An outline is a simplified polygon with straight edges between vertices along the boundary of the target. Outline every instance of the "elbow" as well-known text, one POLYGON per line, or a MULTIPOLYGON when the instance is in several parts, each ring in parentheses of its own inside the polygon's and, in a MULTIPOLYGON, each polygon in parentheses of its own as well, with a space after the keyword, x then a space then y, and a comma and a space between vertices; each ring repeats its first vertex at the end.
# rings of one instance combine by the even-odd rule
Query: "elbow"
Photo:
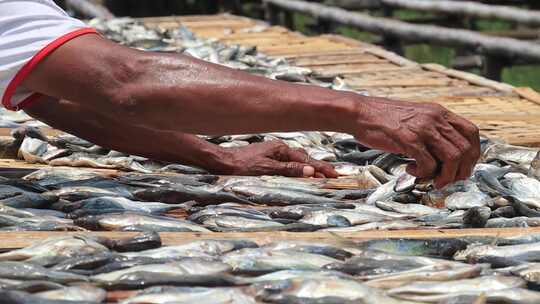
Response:
POLYGON ((136 54, 111 63, 109 73, 109 84, 105 86, 104 95, 106 103, 105 110, 117 117, 119 116, 126 119, 137 116, 141 109, 141 93, 143 90, 143 80, 148 61, 144 59, 144 55, 136 54))

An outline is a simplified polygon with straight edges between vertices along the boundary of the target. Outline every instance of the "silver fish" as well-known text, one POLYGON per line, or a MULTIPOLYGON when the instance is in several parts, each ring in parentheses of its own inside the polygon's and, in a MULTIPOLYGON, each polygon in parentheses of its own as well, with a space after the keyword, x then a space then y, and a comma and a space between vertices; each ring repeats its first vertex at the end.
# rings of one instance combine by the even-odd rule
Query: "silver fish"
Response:
POLYGON ((284 249, 316 254, 320 254, 341 260, 344 260, 351 257, 352 253, 340 248, 330 245, 332 244, 314 242, 310 241, 277 241, 265 245, 263 248, 270 250, 286 250, 284 249))
POLYGON ((368 214, 353 210, 329 209, 324 210, 315 210, 306 212, 304 216, 298 222, 325 227, 337 226, 332 223, 332 218, 338 216, 347 219, 350 225, 358 225, 373 222, 388 220, 391 219, 381 215, 373 214, 368 214))
POLYGON ((339 204, 344 202, 339 200, 317 196, 295 191, 279 189, 277 188, 260 186, 260 187, 253 186, 233 185, 224 189, 227 191, 247 197, 251 202, 270 205, 310 204, 316 204, 335 203, 339 204))
POLYGON ((255 284, 253 288, 257 289, 265 301, 277 303, 285 303, 284 299, 294 300, 298 303, 311 303, 308 301, 324 298, 327 303, 353 303, 378 304, 383 303, 388 304, 409 303, 411 302, 397 300, 385 295, 383 292, 352 280, 337 279, 333 278, 323 279, 310 279, 297 278, 289 280, 266 283, 259 285, 255 284), (265 293, 265 288, 272 290, 278 290, 281 292, 275 293, 265 293))
POLYGON ((244 241, 218 240, 198 240, 185 243, 187 244, 172 246, 167 246, 155 249, 146 250, 138 252, 131 252, 123 253, 124 256, 131 257, 143 256, 153 258, 160 258, 164 259, 182 257, 197 257, 210 258, 220 256, 228 252, 238 249, 252 247, 258 247, 254 242, 244 241))
POLYGON ((253 304, 257 303, 253 298, 245 293, 241 289, 235 288, 214 288, 192 287, 176 287, 172 288, 158 287, 153 287, 145 290, 134 296, 120 302, 120 304, 160 304, 165 303, 188 304, 194 303, 203 304, 253 304))
POLYGON ((493 144, 486 149, 481 158, 482 162, 488 162, 492 160, 500 160, 510 164, 514 164, 523 169, 524 170, 528 170, 532 161, 533 161, 539 150, 534 148, 529 148, 525 147, 515 146, 504 144, 493 144))
POLYGON ((231 270, 231 267, 227 264, 221 262, 198 258, 185 258, 178 261, 160 264, 151 264, 135 266, 125 269, 115 271, 108 273, 99 274, 91 277, 92 281, 103 283, 117 281, 129 276, 134 273, 145 272, 151 272, 166 276, 169 275, 209 275, 227 272, 231 270))
POLYGON ((344 272, 356 275, 368 276, 371 275, 379 275, 398 272, 426 266, 446 266, 450 268, 458 268, 470 266, 468 264, 460 262, 437 258, 415 255, 403 255, 395 254, 374 250, 361 250, 353 257, 342 264, 330 265, 324 268, 331 269, 337 269, 344 272))
POLYGON ((49 238, 24 248, 11 251, 0 254, 0 261, 23 261, 40 265, 52 265, 66 259, 78 256, 82 256, 108 252, 108 248, 90 238, 81 236, 64 236, 66 237, 49 238))
POLYGON ((417 229, 422 227, 423 225, 415 222, 403 220, 388 220, 390 221, 378 222, 372 222, 364 224, 348 227, 334 227, 321 229, 320 231, 337 232, 355 232, 375 230, 398 230, 417 229))
POLYGON ((369 280, 365 284, 369 286, 384 289, 396 288, 408 284, 420 281, 424 282, 429 281, 436 281, 443 282, 478 277, 485 266, 479 265, 466 266, 453 268, 443 264, 444 265, 430 265, 414 269, 393 274, 388 274, 367 278, 369 280))
MULTIPOLYGON (((119 211, 127 211, 147 213, 153 214, 154 213, 163 213, 175 209, 185 207, 181 204, 168 204, 156 202, 145 202, 133 201, 123 197, 107 196, 103 196, 99 197, 91 198, 76 202, 70 205, 75 210, 87 210, 100 209, 107 210, 109 209, 119 211)), ((73 211, 72 209, 67 211, 73 211)))
POLYGON ((201 223, 207 227, 212 228, 219 230, 223 228, 228 229, 237 229, 242 230, 271 228, 284 227, 285 225, 281 223, 270 220, 265 220, 253 218, 249 218, 240 216, 228 215, 222 215, 217 217, 208 217, 204 219, 201 223))
POLYGON ((525 281, 522 279, 517 277, 497 276, 484 276, 476 278, 470 279, 465 279, 446 282, 425 282, 421 281, 388 290, 388 294, 399 299, 419 301, 429 300, 439 295, 465 293, 465 294, 473 292, 476 293, 482 292, 489 293, 495 291, 514 288, 520 288, 525 286, 525 281))
POLYGON ((59 283, 82 282, 88 281, 88 277, 84 276, 65 272, 50 270, 44 267, 30 263, 6 261, 2 261, 0 264, 0 277, 9 279, 32 280, 47 280, 59 283))
POLYGON ((50 160, 60 156, 65 155, 67 151, 63 149, 59 149, 51 145, 46 142, 36 138, 26 137, 23 141, 19 150, 18 156, 23 159, 27 162, 32 163, 48 163, 50 160))
POLYGON ((311 270, 281 270, 258 276, 252 277, 240 277, 239 281, 246 284, 251 284, 261 282, 281 281, 299 278, 308 279, 327 279, 331 278, 340 279, 351 279, 352 277, 348 275, 341 272, 328 270, 321 270, 317 271, 311 270))
POLYGON ((84 285, 70 286, 59 289, 35 293, 34 296, 41 298, 55 300, 73 301, 88 302, 93 302, 100 303, 104 301, 106 297, 106 291, 100 288, 95 287, 89 284, 84 285))
POLYGON ((94 172, 82 169, 72 168, 60 168, 43 168, 25 176, 24 179, 30 181, 34 181, 41 185, 46 186, 68 181, 87 179, 93 178, 98 176, 98 174, 94 172))
POLYGON ((525 228, 530 227, 540 227, 540 218, 520 217, 515 217, 513 218, 492 218, 487 221, 485 227, 488 228, 500 228, 517 227, 521 227, 525 228))
POLYGON ((532 208, 540 209, 540 181, 536 179, 530 178, 519 178, 517 179, 508 179, 504 181, 508 184, 509 189, 513 195, 513 197, 523 203, 532 208))
POLYGON ((423 204, 403 204, 395 202, 389 201, 378 201, 374 204, 380 208, 387 211, 391 211, 400 213, 411 214, 417 216, 421 216, 433 214, 441 211, 440 209, 422 205, 423 204))
POLYGON ((540 261, 540 243, 531 243, 529 244, 525 244, 505 246, 485 245, 470 245, 464 250, 458 252, 454 255, 454 259, 460 261, 487 261, 490 259, 494 259, 514 261, 529 262, 540 261))
POLYGON ((395 184, 396 186, 397 181, 398 180, 394 179, 381 186, 377 188, 378 189, 367 198, 366 203, 370 205, 374 205, 377 201, 386 201, 391 200, 393 196, 397 194, 394 190, 395 184))
POLYGON ((77 218, 74 222, 78 225, 93 230, 126 231, 158 231, 163 232, 167 231, 172 232, 211 232, 211 231, 201 226, 186 220, 172 218, 160 216, 156 216, 127 212, 122 213, 113 213, 96 216, 88 216, 77 218))
POLYGON ((247 273, 262 273, 288 269, 293 270, 313 270, 320 269, 325 265, 332 263, 338 263, 339 260, 322 255, 284 249, 275 251, 270 249, 260 248, 247 248, 225 254, 222 258, 223 262, 227 263, 233 267, 233 271, 247 273))
POLYGON ((457 192, 448 196, 445 200, 445 207, 451 210, 465 209, 469 209, 475 207, 480 207, 487 206, 491 199, 488 195, 482 192, 478 191, 470 191, 466 192, 457 192))

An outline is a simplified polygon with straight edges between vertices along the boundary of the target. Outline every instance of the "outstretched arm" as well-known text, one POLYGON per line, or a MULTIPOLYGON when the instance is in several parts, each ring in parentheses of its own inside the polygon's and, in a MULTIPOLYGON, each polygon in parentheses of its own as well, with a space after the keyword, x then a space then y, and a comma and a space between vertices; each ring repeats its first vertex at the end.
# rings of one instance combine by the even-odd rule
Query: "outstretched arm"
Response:
POLYGON ((27 109, 28 114, 38 117, 43 121, 56 128, 61 129, 110 149, 164 161, 179 162, 200 167, 217 174, 244 175, 269 175, 276 174, 295 177, 334 177, 338 175, 328 163, 311 159, 303 150, 290 148, 282 142, 276 141, 254 144, 245 147, 233 148, 224 148, 206 141, 194 135, 178 132, 157 130, 126 124, 120 119, 112 119, 92 107, 85 107, 73 102, 43 96, 39 101, 27 109))
MULTIPOLYGON (((87 35, 72 40, 57 50, 41 63, 23 83, 27 88, 47 95, 70 100, 85 107, 91 107, 110 120, 122 120, 127 124, 146 129, 202 134, 226 134, 277 131, 322 130, 340 131, 355 134, 359 141, 371 147, 404 154, 416 159, 417 164, 410 166, 409 172, 420 177, 436 177, 436 186, 441 187, 451 182, 468 177, 480 153, 478 130, 473 124, 438 105, 409 103, 377 98, 363 97, 357 94, 271 80, 202 61, 184 55, 143 52, 120 46, 96 35, 87 35)), ((44 115, 43 111, 32 111, 39 119, 44 115)), ((32 104, 31 111, 37 106, 32 104)))

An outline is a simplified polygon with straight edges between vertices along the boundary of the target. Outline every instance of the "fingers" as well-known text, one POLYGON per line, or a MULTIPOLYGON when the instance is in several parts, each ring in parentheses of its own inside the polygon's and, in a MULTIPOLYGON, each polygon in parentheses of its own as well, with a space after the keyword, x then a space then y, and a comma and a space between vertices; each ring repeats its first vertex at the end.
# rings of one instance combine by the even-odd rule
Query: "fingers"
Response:
POLYGON ((308 176, 312 176, 324 178, 325 177, 334 178, 338 177, 338 174, 333 167, 329 163, 312 159, 303 149, 292 149, 286 146, 280 150, 281 155, 277 158, 280 160, 296 162, 303 163, 310 166, 314 168, 315 173, 308 176))
POLYGON ((312 177, 315 173, 315 169, 312 167, 303 163, 295 162, 284 162, 269 160, 273 169, 273 174, 277 174, 289 177, 312 177))
POLYGON ((408 151, 409 156, 415 159, 416 163, 407 165, 407 171, 408 173, 419 178, 431 178, 436 174, 437 170, 437 162, 424 145, 414 145, 413 148, 408 151))
POLYGON ((292 161, 305 163, 315 168, 317 177, 325 177, 334 178, 338 177, 338 174, 333 167, 333 166, 326 162, 312 159, 303 149, 289 149, 288 152, 289 160, 292 161))
POLYGON ((424 137, 420 138, 414 134, 405 135, 404 139, 407 155, 416 159, 416 164, 412 164, 407 167, 407 172, 410 174, 420 178, 434 178, 434 184, 437 189, 441 188, 462 178, 459 173, 466 171, 468 164, 463 162, 463 151, 467 151, 470 147, 467 140, 449 124, 437 128, 433 128, 429 131, 425 130, 424 137))
POLYGON ((456 145, 437 132, 434 136, 433 140, 430 144, 429 147, 435 157, 439 160, 441 169, 439 174, 435 177, 434 184, 435 188, 439 189, 458 180, 456 179, 461 161, 462 153, 456 145))
POLYGON ((453 144, 458 151, 459 157, 456 161, 458 168, 456 175, 455 180, 462 180, 467 179, 470 175, 474 162, 475 161, 471 162, 471 145, 467 139, 459 132, 452 127, 454 126, 448 125, 440 130, 442 135, 450 142, 453 144))
POLYGON ((457 179, 465 179, 469 177, 473 169, 481 154, 480 142, 479 129, 473 124, 467 120, 457 115, 451 115, 448 122, 464 137, 467 139, 469 145, 468 149, 464 151, 464 156, 463 163, 457 175, 457 179))

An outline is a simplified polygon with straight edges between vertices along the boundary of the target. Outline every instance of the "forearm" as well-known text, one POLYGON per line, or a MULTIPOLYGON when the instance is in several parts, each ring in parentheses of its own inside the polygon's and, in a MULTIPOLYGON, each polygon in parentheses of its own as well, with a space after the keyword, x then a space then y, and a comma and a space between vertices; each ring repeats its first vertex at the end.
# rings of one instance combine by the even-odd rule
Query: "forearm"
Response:
POLYGON ((112 119, 93 110, 65 100, 58 100, 51 98, 44 98, 29 106, 26 110, 30 115, 43 121, 54 127, 65 131, 95 143, 106 148, 163 161, 178 162, 205 168, 212 168, 216 170, 226 171, 228 164, 226 163, 227 149, 212 144, 194 135, 177 132, 155 130, 129 125, 118 119, 112 119))
POLYGON ((356 108, 361 98, 358 94, 339 92, 312 86, 300 85, 267 79, 181 55, 143 52, 120 46, 98 37, 81 37, 59 49, 38 66, 25 83, 30 89, 50 95, 99 108, 105 115, 109 115, 146 127, 200 134, 243 133, 271 131, 328 130, 352 132, 359 112, 356 108))
POLYGON ((181 55, 145 54, 139 69, 138 77, 124 88, 128 106, 126 115, 134 120, 141 120, 159 128, 202 134, 229 134, 277 131, 319 130, 330 130, 343 131, 354 123, 355 117, 352 110, 353 93, 338 92, 313 86, 295 84, 267 79, 181 55))

